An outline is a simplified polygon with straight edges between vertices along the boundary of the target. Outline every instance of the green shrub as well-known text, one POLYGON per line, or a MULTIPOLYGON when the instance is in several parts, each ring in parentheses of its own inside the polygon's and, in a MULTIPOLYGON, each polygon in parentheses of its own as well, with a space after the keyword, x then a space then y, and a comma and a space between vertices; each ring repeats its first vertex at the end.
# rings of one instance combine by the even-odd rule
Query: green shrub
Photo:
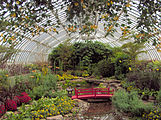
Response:
POLYGON ((161 74, 159 72, 151 71, 152 72, 146 71, 147 72, 141 71, 137 71, 139 72, 131 72, 126 75, 127 77, 127 81, 130 82, 135 82, 136 87, 141 88, 139 89, 146 88, 147 88, 151 90, 152 89, 157 90, 155 91, 159 90, 159 89, 161 86, 161 74))
POLYGON ((98 65, 98 71, 101 76, 106 77, 110 77, 114 75, 114 70, 115 72, 114 66, 115 65, 108 60, 104 59, 105 60, 102 60, 99 62, 98 63, 97 67, 98 65))
POLYGON ((133 115, 141 116, 144 112, 148 112, 153 109, 153 108, 152 104, 147 104, 145 105, 138 97, 138 95, 136 91, 132 91, 129 93, 124 90, 120 90, 116 92, 115 92, 114 96, 112 98, 112 102, 115 107, 120 111, 129 113, 129 112, 133 115))
POLYGON ((161 88, 158 92, 157 98, 156 99, 161 106, 161 88))
POLYGON ((7 87, 8 73, 9 72, 5 70, 1 70, 0 68, 0 86, 7 87))
POLYGON ((32 90, 29 91, 30 94, 29 94, 32 99, 38 99, 42 97, 42 96, 46 96, 49 95, 48 92, 53 90, 57 90, 57 84, 56 86, 57 80, 58 79, 55 75, 51 74, 47 74, 46 76, 41 76, 39 86, 34 86, 32 90))
POLYGON ((46 98, 42 97, 42 98, 36 101, 35 102, 34 100, 32 105, 22 105, 18 110, 18 112, 19 114, 11 112, 10 114, 6 114, 4 120, 31 120, 46 119, 48 117, 58 115, 62 115, 66 114, 71 113, 71 111, 75 105, 75 102, 68 97, 66 96, 60 96, 62 97, 52 98, 46 98))
POLYGON ((129 72, 129 57, 127 55, 123 55, 121 56, 120 56, 116 59, 115 64, 115 78, 118 79, 123 78, 125 74, 129 72))

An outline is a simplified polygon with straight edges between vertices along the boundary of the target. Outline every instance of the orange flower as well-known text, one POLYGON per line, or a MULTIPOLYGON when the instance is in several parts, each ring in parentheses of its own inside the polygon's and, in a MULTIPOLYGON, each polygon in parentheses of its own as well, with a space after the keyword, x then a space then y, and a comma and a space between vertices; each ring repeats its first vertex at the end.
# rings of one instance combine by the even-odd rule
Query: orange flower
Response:
POLYGON ((52 66, 48 66, 48 68, 52 68, 52 66))
POLYGON ((36 72, 36 70, 32 70, 32 72, 36 72))
POLYGON ((34 76, 30 76, 30 78, 34 78, 34 76))
POLYGON ((27 19, 29 19, 29 17, 27 16, 24 17, 27 19))
POLYGON ((56 69, 59 69, 59 67, 56 67, 56 69))

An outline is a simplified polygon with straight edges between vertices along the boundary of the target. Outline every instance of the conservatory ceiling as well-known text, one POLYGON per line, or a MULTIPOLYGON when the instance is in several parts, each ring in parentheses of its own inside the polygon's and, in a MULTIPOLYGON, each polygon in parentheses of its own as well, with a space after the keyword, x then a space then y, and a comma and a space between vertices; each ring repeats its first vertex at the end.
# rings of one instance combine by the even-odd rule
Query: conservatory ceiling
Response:
MULTIPOLYGON (((8 63, 25 63, 42 62, 47 61, 48 55, 52 50, 52 49, 65 41, 69 40, 72 43, 79 41, 90 40, 95 41, 99 41, 104 43, 108 43, 110 46, 114 47, 121 46, 125 43, 126 43, 130 41, 134 41, 132 37, 126 40, 122 41, 120 39, 122 35, 122 31, 120 27, 116 27, 115 26, 116 30, 113 34, 113 36, 111 35, 106 35, 105 28, 104 30, 104 25, 106 21, 101 20, 97 22, 97 28, 94 32, 89 35, 85 34, 82 34, 78 31, 70 33, 66 25, 69 25, 66 14, 65 10, 69 8, 65 7, 61 10, 60 6, 64 4, 63 0, 60 0, 53 3, 55 10, 49 10, 44 14, 49 14, 51 18, 45 19, 44 19, 36 25, 40 26, 44 23, 48 21, 50 19, 55 26, 57 24, 57 20, 59 19, 60 24, 58 29, 56 27, 56 32, 50 29, 54 29, 49 26, 45 28, 49 30, 46 32, 40 32, 40 33, 35 35, 34 36, 32 32, 26 32, 23 37, 20 43, 18 37, 14 42, 17 44, 13 47, 18 51, 8 60, 8 63), (57 19, 55 16, 55 13, 57 13, 58 17, 57 19)), ((139 59, 142 60, 144 59, 149 60, 161 60, 161 51, 160 53, 161 48, 159 45, 157 49, 156 50, 156 46, 152 46, 152 42, 146 43, 145 42, 145 46, 144 50, 148 52, 140 54, 139 59)), ((135 30, 135 26, 138 24, 134 21, 136 21, 138 16, 139 16, 139 12, 136 7, 138 3, 138 1, 137 0, 133 0, 130 4, 128 12, 128 17, 132 22, 129 26, 135 30), (137 3, 135 4, 132 3, 137 3)), ((124 20, 126 19, 122 13, 117 23, 122 23, 126 25, 128 23, 124 20)), ((16 32, 21 33, 21 31, 18 26, 12 33, 16 32)), ((10 46, 10 44, 5 42, 0 42, 0 44, 6 46, 10 46)), ((155 36, 159 41, 161 37, 160 33, 155 36)), ((159 25, 155 25, 159 30, 160 31, 161 29, 160 23, 159 25)), ((157 12, 159 21, 160 21, 160 13, 158 13, 157 12)), ((5 19, 10 19, 8 15, 5 19)), ((6 34, 8 33, 4 33, 2 34, 6 34)))

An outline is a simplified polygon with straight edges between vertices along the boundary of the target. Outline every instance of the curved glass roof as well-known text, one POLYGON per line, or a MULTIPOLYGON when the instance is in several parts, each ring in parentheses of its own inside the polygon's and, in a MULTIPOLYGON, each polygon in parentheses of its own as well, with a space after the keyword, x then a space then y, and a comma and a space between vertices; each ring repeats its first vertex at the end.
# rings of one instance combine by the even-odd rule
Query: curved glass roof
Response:
MULTIPOLYGON (((120 37, 122 36, 122 32, 121 29, 116 27, 116 31, 113 35, 113 36, 109 35, 105 38, 105 32, 103 24, 107 21, 99 21, 98 24, 98 28, 97 28, 95 33, 94 33, 89 36, 80 34, 79 32, 75 32, 70 34, 69 33, 65 27, 65 26, 69 24, 67 21, 67 16, 65 11, 68 7, 64 7, 64 9, 61 9, 61 5, 65 4, 64 3, 63 0, 59 0, 59 1, 53 3, 55 9, 51 11, 52 10, 47 10, 49 11, 44 14, 49 14, 51 18, 45 19, 43 19, 40 23, 36 24, 41 27, 42 24, 48 22, 46 21, 51 20, 53 24, 57 25, 57 21, 59 18, 60 22, 60 27, 55 29, 59 32, 57 33, 49 29, 54 29, 48 26, 45 28, 49 30, 46 32, 40 32, 40 34, 34 35, 32 35, 32 32, 27 32, 24 34, 24 38, 19 43, 19 38, 15 39, 15 44, 17 41, 17 44, 14 48, 18 50, 11 58, 8 62, 9 63, 23 63, 27 64, 28 63, 39 62, 43 62, 47 61, 48 55, 52 50, 55 47, 61 43, 65 41, 70 39, 71 43, 78 41, 88 40, 99 41, 104 43, 108 43, 109 45, 113 47, 122 46, 123 44, 134 40, 130 38, 128 40, 124 41, 120 41, 120 37), (57 10, 58 18, 56 18, 54 14, 55 14, 57 10)), ((151 42, 147 43, 145 43, 145 47, 144 50, 148 52, 140 54, 139 59, 141 60, 145 59, 146 60, 161 60, 161 52, 158 52, 158 51, 154 45, 153 47, 151 42)), ((128 17, 132 22, 132 24, 130 24, 130 27, 135 29, 137 18, 140 14, 136 7, 138 3, 138 0, 134 0, 132 1, 137 4, 135 4, 131 3, 131 5, 128 11, 128 17)), ((121 15, 119 20, 117 21, 120 23, 127 24, 124 15, 121 15)), ((9 46, 11 46, 7 43, 0 42, 0 45, 9 46)), ((21 30, 18 28, 13 31, 16 32, 21 33, 21 30)), ((160 40, 161 36, 160 32, 156 37, 156 38, 160 40)), ((161 30, 161 25, 157 25, 158 29, 161 30)), ((157 46, 160 47, 157 49, 161 50, 161 46, 157 46)), ((159 12, 158 14, 159 18, 157 19, 160 19, 159 12)))

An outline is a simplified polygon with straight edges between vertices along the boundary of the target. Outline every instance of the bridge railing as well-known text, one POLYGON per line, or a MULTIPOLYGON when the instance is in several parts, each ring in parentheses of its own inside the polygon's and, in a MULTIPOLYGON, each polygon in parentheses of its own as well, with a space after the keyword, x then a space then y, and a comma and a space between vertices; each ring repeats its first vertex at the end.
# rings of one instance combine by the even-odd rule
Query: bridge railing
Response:
POLYGON ((76 89, 75 87, 75 94, 78 99, 78 96, 85 95, 93 95, 93 97, 96 97, 98 95, 113 95, 114 93, 114 89, 111 90, 110 88, 95 88, 81 89, 76 89))

